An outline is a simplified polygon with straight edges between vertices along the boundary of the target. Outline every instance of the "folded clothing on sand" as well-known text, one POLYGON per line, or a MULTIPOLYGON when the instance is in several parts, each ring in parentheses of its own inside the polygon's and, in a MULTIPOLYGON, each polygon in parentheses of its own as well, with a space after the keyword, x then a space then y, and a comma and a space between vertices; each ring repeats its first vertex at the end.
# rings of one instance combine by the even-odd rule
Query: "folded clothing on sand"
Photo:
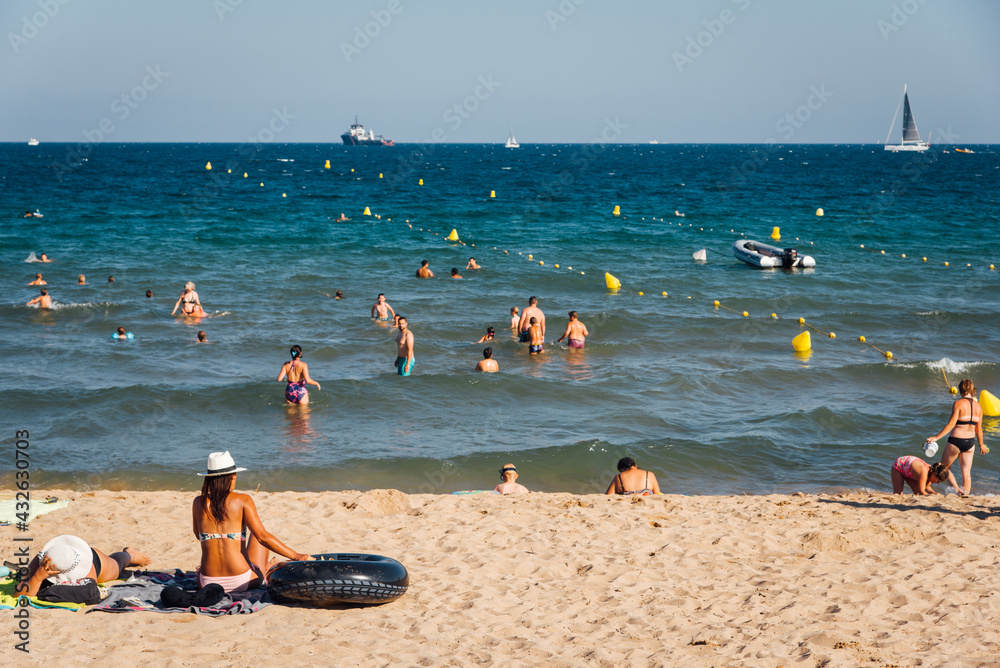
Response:
POLYGON ((250 614, 270 605, 272 600, 265 589, 256 589, 238 593, 226 593, 218 603, 210 606, 166 607, 161 600, 164 588, 174 586, 189 590, 198 589, 195 573, 186 573, 178 570, 173 573, 156 573, 150 572, 134 576, 124 583, 110 588, 108 597, 92 609, 110 612, 123 612, 146 611, 164 613, 187 612, 211 616, 250 614))
MULTIPOLYGON (((17 583, 15 579, 9 577, 4 579, 0 579, 0 609, 12 609, 16 607, 18 598, 15 592, 15 588, 17 583)), ((60 608, 75 611, 86 606, 82 603, 56 602, 43 601, 35 597, 23 597, 27 599, 29 606, 37 608, 60 608)))

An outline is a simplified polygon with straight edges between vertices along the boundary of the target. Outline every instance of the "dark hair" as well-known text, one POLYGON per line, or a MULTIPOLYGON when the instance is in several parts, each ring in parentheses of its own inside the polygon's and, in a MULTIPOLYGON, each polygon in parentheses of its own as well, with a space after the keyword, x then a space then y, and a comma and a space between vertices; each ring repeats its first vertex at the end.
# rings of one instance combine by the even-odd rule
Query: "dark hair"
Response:
POLYGON ((397 324, 399 320, 407 320, 405 316, 397 314, 396 319, 397 324))
POLYGON ((421 265, 421 266, 425 266, 429 264, 429 261, 425 259, 426 260, 422 260, 421 265))
POLYGON ((108 277, 108 282, 114 282, 114 277, 113 275, 108 277))
POLYGON ((959 385, 959 391, 960 395, 970 394, 975 390, 974 385, 972 379, 963 379, 959 385))
POLYGON ((493 352, 491 347, 486 347, 483 351, 483 353, 484 359, 488 359, 492 357, 493 352))
POLYGON ((948 468, 944 466, 943 462, 939 462, 929 467, 929 474, 935 476, 940 481, 946 481, 948 477, 948 468))
POLYGON ((343 298, 344 296, 342 291, 341 290, 337 290, 335 294, 336 298, 337 297, 343 298))
POLYGON ((298 344, 291 346, 290 350, 290 354, 293 360, 297 359, 297 358, 301 357, 302 353, 302 349, 298 344))
POLYGON ((535 317, 531 317, 529 321, 529 324, 533 324, 531 325, 537 324, 537 320, 535 317))
POLYGON ((146 293, 146 297, 150 299, 153 295, 152 290, 148 289, 147 289, 146 293))
POLYGON ((45 296, 48 295, 47 289, 43 288, 40 291, 41 295, 45 296))
POLYGON ((578 316, 577 312, 575 311, 570 311, 568 315, 570 316, 568 317, 574 318, 578 316))
POLYGON ((490 325, 487 329, 487 333, 490 334, 494 334, 495 332, 495 328, 491 326, 490 325))
POLYGON ((206 476, 203 483, 201 494, 207 502, 210 514, 220 524, 224 522, 227 518, 226 500, 229 494, 231 481, 236 474, 231 472, 230 474, 211 476, 206 476))
POLYGON ((533 305, 537 303, 537 297, 533 296, 532 295, 529 299, 529 305, 533 305))
POLYGON ((126 334, 126 331, 124 327, 120 326, 116 330, 119 335, 123 335, 126 334))
POLYGON ((624 457, 619 460, 617 464, 617 468, 619 472, 623 472, 631 468, 636 466, 634 459, 630 457, 624 457))
MULTIPOLYGON (((383 297, 385 296, 384 293, 378 293, 377 297, 383 297)), ((338 293, 339 295, 339 290, 338 293)))
POLYGON ((204 330, 200 330, 197 334, 198 341, 199 340, 204 340, 208 337, 207 336, 204 330))
POLYGON ((456 275, 459 273, 457 268, 453 268, 451 269, 451 273, 452 275, 456 275))

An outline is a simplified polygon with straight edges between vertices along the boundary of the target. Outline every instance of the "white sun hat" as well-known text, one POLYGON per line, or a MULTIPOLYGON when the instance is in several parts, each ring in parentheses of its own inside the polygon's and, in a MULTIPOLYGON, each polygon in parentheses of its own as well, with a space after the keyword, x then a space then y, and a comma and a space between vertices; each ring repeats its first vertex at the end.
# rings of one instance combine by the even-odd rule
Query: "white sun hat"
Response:
POLYGON ((39 554, 39 565, 47 556, 55 567, 59 569, 58 573, 47 578, 51 583, 55 584, 83 579, 88 575, 93 565, 93 554, 91 548, 85 541, 78 537, 70 535, 61 535, 52 539, 44 546, 39 554))
POLYGON ((233 458, 228 451, 223 452, 214 452, 209 455, 207 465, 207 471, 204 473, 198 473, 199 476, 217 476, 230 474, 248 470, 244 468, 236 466, 233 458))

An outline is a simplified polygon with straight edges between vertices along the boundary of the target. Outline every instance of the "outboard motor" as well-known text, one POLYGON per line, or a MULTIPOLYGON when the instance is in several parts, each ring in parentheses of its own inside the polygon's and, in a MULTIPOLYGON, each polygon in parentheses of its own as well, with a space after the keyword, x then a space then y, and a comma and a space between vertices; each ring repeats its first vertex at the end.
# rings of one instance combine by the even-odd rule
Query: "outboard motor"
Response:
POLYGON ((797 251, 794 249, 784 249, 782 257, 782 268, 792 268, 795 264, 797 260, 797 251))

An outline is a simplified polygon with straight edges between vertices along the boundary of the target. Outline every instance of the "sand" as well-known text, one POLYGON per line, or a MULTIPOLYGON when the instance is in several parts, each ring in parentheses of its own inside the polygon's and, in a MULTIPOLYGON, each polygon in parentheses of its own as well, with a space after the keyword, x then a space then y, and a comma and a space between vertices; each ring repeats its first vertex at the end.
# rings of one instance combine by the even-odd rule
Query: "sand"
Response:
MULTIPOLYGON (((408 567, 412 585, 405 596, 384 606, 311 609, 275 605, 250 616, 217 618, 180 614, 31 611, 31 656, 14 651, 12 612, 4 611, 2 665, 293 666, 297 665, 424 666, 936 666, 1000 666, 1000 499, 865 494, 722 497, 657 496, 644 498, 539 494, 500 496, 434 496, 376 490, 364 492, 254 494, 264 525, 294 548, 309 552, 367 552, 392 556, 408 567)), ((157 568, 194 570, 199 552, 190 527, 190 492, 36 492, 70 499, 69 507, 35 519, 27 533, 39 548, 50 536, 73 532, 106 552, 128 545, 149 553, 157 568)), ((3 555, 13 554, 14 527, 2 529, 3 555)))

